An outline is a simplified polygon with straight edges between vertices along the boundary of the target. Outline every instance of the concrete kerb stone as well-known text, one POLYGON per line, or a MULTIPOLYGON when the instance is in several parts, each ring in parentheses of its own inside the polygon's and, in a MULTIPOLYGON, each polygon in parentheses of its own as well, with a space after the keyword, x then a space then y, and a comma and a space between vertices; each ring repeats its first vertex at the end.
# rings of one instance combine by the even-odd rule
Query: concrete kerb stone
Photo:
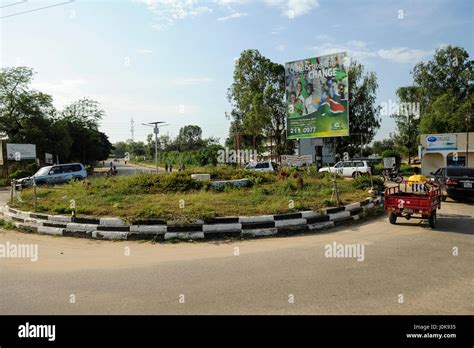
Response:
POLYGON ((204 239, 205 237, 203 232, 174 232, 170 233, 166 233, 164 239, 167 240, 179 239, 182 240, 189 240, 204 239))
POLYGON ((335 208, 326 208, 323 213, 308 211, 271 215, 211 218, 204 221, 200 220, 188 225, 183 225, 173 221, 166 221, 154 219, 137 221, 128 226, 121 218, 107 217, 79 217, 73 220, 70 216, 52 215, 20 211, 6 206, 1 209, 5 218, 14 222, 15 226, 23 231, 57 235, 114 240, 151 240, 166 240, 179 239, 183 240, 198 239, 210 239, 218 237, 253 237, 279 235, 289 235, 311 231, 319 231, 351 222, 366 217, 369 210, 383 203, 383 197, 378 197, 374 199, 370 197, 362 201, 335 208))

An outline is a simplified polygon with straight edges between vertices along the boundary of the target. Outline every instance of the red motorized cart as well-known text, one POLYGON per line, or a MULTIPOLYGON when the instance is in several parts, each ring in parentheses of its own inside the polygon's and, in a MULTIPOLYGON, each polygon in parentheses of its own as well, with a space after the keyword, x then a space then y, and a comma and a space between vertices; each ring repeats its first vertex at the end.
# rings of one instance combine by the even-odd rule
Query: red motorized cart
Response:
POLYGON ((415 191, 414 187, 407 182, 405 182, 386 189, 384 195, 384 207, 385 211, 389 212, 389 220, 391 224, 395 224, 398 217, 403 217, 410 221, 411 218, 424 219, 428 220, 431 228, 435 228, 436 224, 436 210, 441 208, 441 191, 439 187, 429 183, 427 183, 422 186, 417 186, 415 191))

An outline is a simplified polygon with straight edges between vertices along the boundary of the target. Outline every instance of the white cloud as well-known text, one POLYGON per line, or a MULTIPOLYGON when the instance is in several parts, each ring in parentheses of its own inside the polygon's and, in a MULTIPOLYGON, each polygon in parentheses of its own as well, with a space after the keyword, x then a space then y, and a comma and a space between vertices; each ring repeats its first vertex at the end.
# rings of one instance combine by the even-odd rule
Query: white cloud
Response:
POLYGON ((278 35, 282 33, 286 28, 287 27, 281 26, 278 27, 274 29, 274 30, 269 33, 272 35, 278 35))
POLYGON ((315 36, 316 39, 320 41, 330 41, 335 39, 331 36, 326 34, 319 34, 315 36))
POLYGON ((276 50, 282 52, 286 49, 286 46, 282 44, 276 46, 276 50))
POLYGON ((248 13, 236 12, 233 13, 227 16, 221 17, 218 18, 218 21, 226 21, 230 19, 234 19, 246 16, 248 16, 248 13))
POLYGON ((219 6, 223 6, 240 5, 245 4, 250 2, 250 0, 214 0, 215 3, 219 6))
POLYGON ((213 9, 207 6, 201 6, 198 0, 134 0, 135 2, 142 3, 154 14, 154 22, 152 25, 153 28, 159 30, 166 30, 177 21, 195 17, 205 14, 213 12, 213 9))
POLYGON ((137 53, 142 55, 151 54, 153 51, 149 49, 139 49, 138 48, 137 53))
POLYGON ((408 63, 415 63, 420 61, 427 56, 431 55, 434 51, 430 50, 411 49, 404 47, 396 47, 384 49, 374 50, 369 47, 369 44, 363 41, 352 40, 339 44, 334 44, 327 42, 320 45, 309 47, 310 50, 315 52, 318 55, 324 55, 347 51, 350 57, 356 59, 374 58, 375 57, 403 64, 408 63))
POLYGON ((178 85, 185 85, 187 86, 192 85, 198 85, 212 82, 212 79, 208 77, 203 77, 205 78, 179 78, 172 81, 173 84, 178 85))
POLYGON ((426 51, 418 49, 411 49, 404 47, 395 47, 393 48, 385 49, 381 49, 377 51, 378 56, 385 59, 399 63, 415 63, 421 61, 425 57, 434 53, 431 49, 426 51))
POLYGON ((301 16, 307 14, 319 6, 318 0, 263 0, 267 5, 271 7, 278 8, 281 12, 281 14, 290 18, 301 16))
POLYGON ((369 49, 367 43, 360 41, 347 41, 349 42, 338 44, 333 44, 329 42, 326 42, 320 45, 309 47, 309 49, 313 51, 318 55, 324 55, 338 53, 347 51, 350 57, 357 59, 362 59, 370 57, 374 57, 378 55, 369 49))
POLYGON ((67 105, 71 103, 88 95, 86 95, 87 88, 85 88, 87 84, 86 80, 82 78, 78 78, 74 79, 66 79, 58 81, 52 82, 48 81, 42 82, 32 82, 32 88, 48 94, 52 96, 54 105, 58 108, 62 108, 67 105))

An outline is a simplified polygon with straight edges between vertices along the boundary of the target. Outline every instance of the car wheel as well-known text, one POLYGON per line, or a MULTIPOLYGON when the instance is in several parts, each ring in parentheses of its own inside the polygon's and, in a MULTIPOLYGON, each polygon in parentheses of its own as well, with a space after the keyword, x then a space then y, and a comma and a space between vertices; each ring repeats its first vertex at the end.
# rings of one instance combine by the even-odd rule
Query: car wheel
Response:
POLYGON ((432 213, 429 218, 429 225, 433 230, 436 226, 436 219, 437 221, 436 214, 436 210, 433 210, 432 213))
POLYGON ((397 215, 395 213, 391 212, 389 215, 389 222, 392 224, 396 224, 397 219, 397 215))

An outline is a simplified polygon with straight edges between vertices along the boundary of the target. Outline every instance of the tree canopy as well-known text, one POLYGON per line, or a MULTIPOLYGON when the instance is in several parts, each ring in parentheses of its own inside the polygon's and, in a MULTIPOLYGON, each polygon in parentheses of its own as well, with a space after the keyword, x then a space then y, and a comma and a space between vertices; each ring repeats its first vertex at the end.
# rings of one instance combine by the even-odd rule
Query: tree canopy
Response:
POLYGON ((16 143, 29 143, 36 144, 38 158, 43 161, 45 152, 52 153, 55 159, 59 157, 61 162, 79 161, 86 164, 105 159, 109 156, 112 146, 106 135, 98 130, 100 121, 105 113, 97 101, 85 98, 72 103, 61 110, 56 110, 53 105, 53 98, 49 95, 29 88, 35 72, 31 69, 26 67, 0 68, 0 131, 3 135, 8 137, 8 141, 16 143))

